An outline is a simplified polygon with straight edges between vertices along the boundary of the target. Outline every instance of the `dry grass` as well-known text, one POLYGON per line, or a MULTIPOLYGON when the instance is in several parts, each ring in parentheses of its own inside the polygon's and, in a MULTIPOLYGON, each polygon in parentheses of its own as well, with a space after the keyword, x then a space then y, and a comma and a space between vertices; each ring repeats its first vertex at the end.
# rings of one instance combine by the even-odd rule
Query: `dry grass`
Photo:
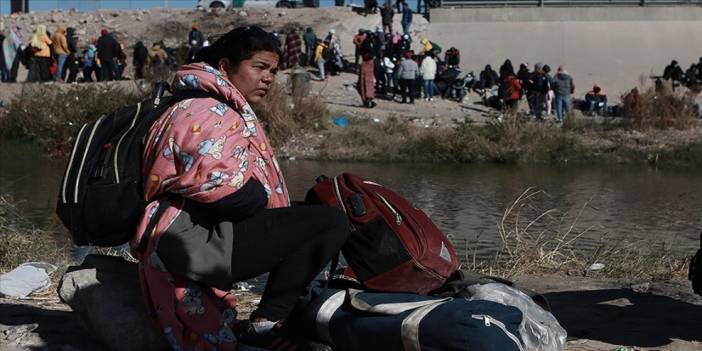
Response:
POLYGON ((115 84, 91 84, 68 86, 59 86, 47 84, 25 84, 22 93, 11 102, 8 112, 0 121, 0 136, 30 140, 38 142, 51 155, 64 155, 69 152, 73 142, 73 138, 84 123, 95 121, 100 116, 111 112, 123 106, 135 104, 145 96, 136 89, 125 90, 115 84))
POLYGON ((409 124, 400 118, 392 116, 385 122, 376 123, 362 120, 353 120, 350 126, 328 138, 319 147, 321 159, 328 159, 360 161, 445 162, 459 162, 463 163, 482 162, 509 163, 559 163, 575 155, 574 136, 553 125, 530 121, 520 116, 511 116, 500 120, 496 119, 486 126, 476 126, 468 121, 458 122, 452 128, 419 128, 409 124))
POLYGON ((477 259, 474 249, 467 248, 465 252, 468 268, 490 274, 508 278, 528 274, 561 273, 580 275, 596 274, 600 276, 620 278, 641 278, 666 279, 685 278, 690 257, 672 253, 669 246, 645 241, 628 242, 623 240, 615 242, 602 240, 595 250, 585 250, 578 245, 583 236, 593 228, 579 228, 577 223, 588 203, 584 204, 571 222, 566 224, 567 214, 555 209, 541 210, 536 204, 545 195, 542 191, 527 189, 507 208, 497 226, 497 233, 500 245, 496 252, 488 259, 477 259), (594 263, 600 263, 605 265, 601 271, 593 272, 588 269, 594 263))
POLYGON ((5 272, 13 269, 23 263, 31 261, 44 261, 60 267, 66 267, 70 261, 70 253, 68 247, 59 244, 49 231, 38 229, 20 214, 12 198, 6 195, 0 195, 0 271, 5 272))
POLYGON ((271 143, 275 146, 280 146, 284 144, 292 137, 299 134, 305 130, 310 130, 324 128, 326 121, 329 117, 330 113, 322 99, 318 96, 311 96, 303 98, 296 98, 290 97, 280 85, 276 85, 269 92, 268 96, 260 103, 254 106, 258 116, 265 126, 271 143))
POLYGON ((694 105, 695 97, 700 92, 695 92, 682 88, 678 89, 675 93, 666 83, 659 87, 648 87, 644 84, 621 97, 622 108, 624 116, 632 119, 632 124, 634 128, 641 131, 645 131, 653 129, 673 129, 684 130, 692 128, 697 125, 696 120, 696 110, 694 105))

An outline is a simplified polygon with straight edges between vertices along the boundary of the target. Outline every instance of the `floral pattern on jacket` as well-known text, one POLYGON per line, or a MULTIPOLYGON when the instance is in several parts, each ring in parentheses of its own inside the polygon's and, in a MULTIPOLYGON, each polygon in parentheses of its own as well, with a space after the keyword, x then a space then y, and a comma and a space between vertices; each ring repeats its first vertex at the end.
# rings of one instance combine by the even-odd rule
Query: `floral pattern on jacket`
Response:
POLYGON ((206 203, 214 202, 236 192, 251 178, 258 180, 265 187, 268 197, 267 208, 284 207, 290 204, 286 184, 267 137, 254 112, 241 94, 222 72, 206 64, 198 63, 180 67, 172 84, 176 91, 200 90, 221 96, 227 103, 214 98, 200 98, 183 100, 171 107, 154 123, 147 136, 144 154, 145 199, 148 203, 132 243, 135 256, 140 260, 139 269, 142 290, 148 311, 174 350, 236 350, 236 339, 231 327, 236 318, 236 299, 230 292, 203 286, 181 277, 170 274, 157 254, 158 240, 183 209, 183 198, 206 203), (160 200, 167 196, 172 203, 159 217, 143 252, 136 251, 147 226, 157 210, 160 200))

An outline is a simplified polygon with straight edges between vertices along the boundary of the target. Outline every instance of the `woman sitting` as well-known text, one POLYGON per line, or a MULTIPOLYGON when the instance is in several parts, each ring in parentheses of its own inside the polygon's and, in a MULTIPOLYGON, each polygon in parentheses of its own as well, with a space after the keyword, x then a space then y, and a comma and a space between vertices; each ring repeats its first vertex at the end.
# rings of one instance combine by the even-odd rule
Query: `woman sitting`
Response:
POLYGON ((249 104, 261 102, 273 85, 281 55, 277 40, 259 27, 238 27, 197 53, 196 62, 179 68, 173 84, 176 93, 195 90, 209 93, 213 97, 184 100, 169 108, 152 127, 147 137, 144 154, 145 198, 148 203, 132 245, 140 262, 139 269, 143 292, 148 310, 174 350, 235 350, 238 342, 232 328, 236 320, 235 298, 229 291, 234 283, 269 273, 260 304, 252 314, 239 340, 239 350, 262 348, 278 340, 281 326, 308 285, 342 247, 348 235, 349 225, 344 213, 336 209, 319 206, 291 206, 285 180, 263 128, 249 104), (145 229, 154 220, 155 226, 150 236, 144 235, 145 229), (147 248, 142 252, 136 252, 143 238, 147 248))

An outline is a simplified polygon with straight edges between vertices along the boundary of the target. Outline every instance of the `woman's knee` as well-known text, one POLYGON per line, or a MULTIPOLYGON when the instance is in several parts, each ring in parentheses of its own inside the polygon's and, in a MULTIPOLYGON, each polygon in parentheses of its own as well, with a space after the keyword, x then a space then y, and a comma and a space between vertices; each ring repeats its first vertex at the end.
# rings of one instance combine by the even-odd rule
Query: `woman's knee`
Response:
POLYGON ((320 207, 319 219, 324 223, 324 235, 331 236, 341 242, 345 242, 350 232, 350 224, 346 213, 339 209, 331 207, 321 206, 320 207))

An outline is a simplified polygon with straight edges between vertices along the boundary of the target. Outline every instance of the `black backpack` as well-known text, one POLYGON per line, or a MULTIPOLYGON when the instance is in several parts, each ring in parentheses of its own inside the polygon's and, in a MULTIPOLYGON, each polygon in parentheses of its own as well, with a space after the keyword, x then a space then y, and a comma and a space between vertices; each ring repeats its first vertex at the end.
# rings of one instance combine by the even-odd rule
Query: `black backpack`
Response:
POLYGON ((142 155, 146 136, 153 123, 171 106, 179 101, 191 98, 204 98, 211 97, 221 101, 222 97, 201 91, 184 92, 169 96, 162 96, 168 85, 163 83, 156 86, 152 98, 134 105, 121 108, 107 115, 103 115, 93 122, 84 124, 75 138, 75 142, 67 164, 58 198, 56 213, 70 233, 74 243, 80 246, 89 245, 110 247, 124 244, 133 238, 136 228, 146 206, 143 194, 142 155))

